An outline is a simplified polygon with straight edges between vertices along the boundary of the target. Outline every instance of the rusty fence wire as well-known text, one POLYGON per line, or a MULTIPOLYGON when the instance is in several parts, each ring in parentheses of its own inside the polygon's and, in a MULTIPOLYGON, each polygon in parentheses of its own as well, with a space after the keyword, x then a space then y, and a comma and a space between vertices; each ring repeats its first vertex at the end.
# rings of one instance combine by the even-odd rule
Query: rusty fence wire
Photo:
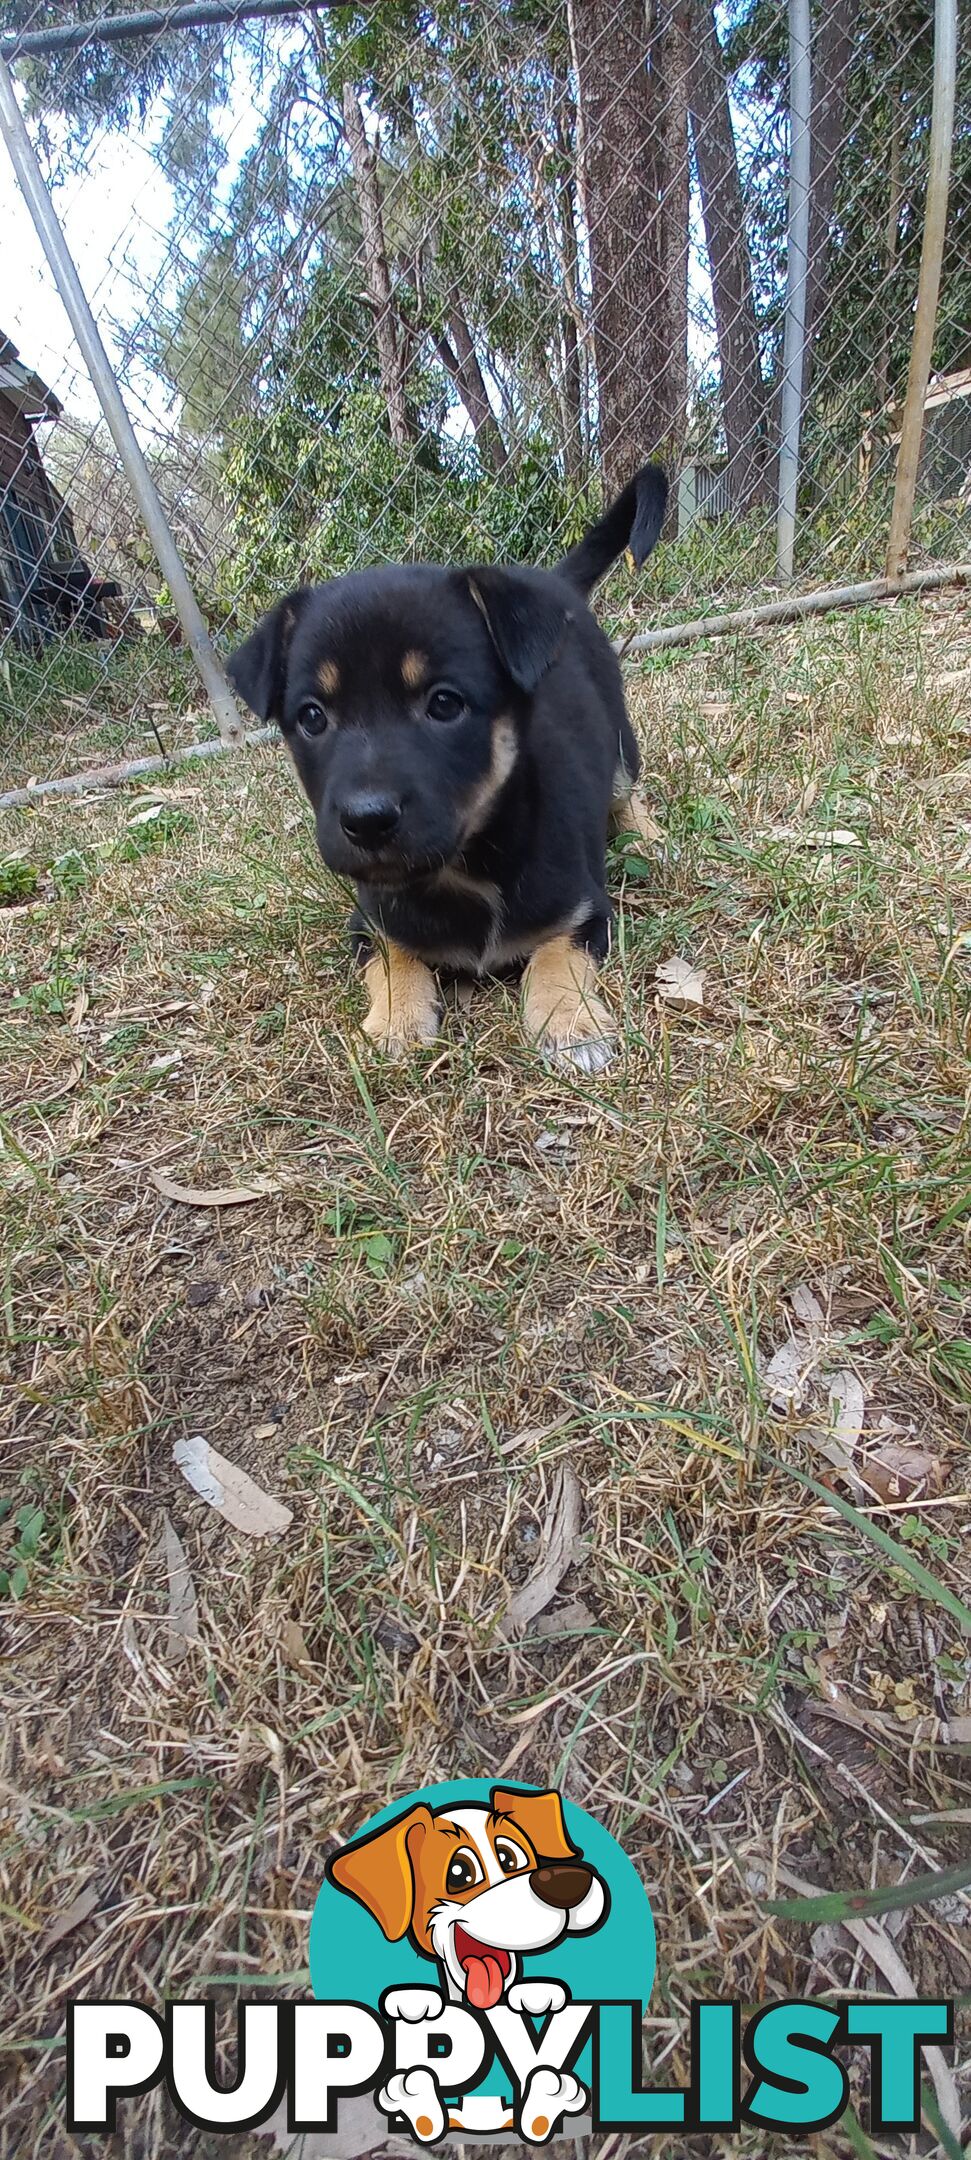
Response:
MULTIPOLYGON (((621 567, 600 604, 619 637, 777 595, 776 542, 790 133, 786 10, 770 0, 380 0, 363 7, 322 4, 271 17, 98 37, 107 0, 11 0, 4 27, 36 41, 11 61, 16 94, 169 525, 218 651, 291 586, 390 559, 555 561, 602 499, 648 454, 661 457, 674 483, 664 545, 639 577, 621 567), (74 49, 37 49, 37 37, 68 20, 91 27, 74 49)), ((0 289, 0 764, 13 777, 69 769, 75 739, 119 759, 193 740, 211 725, 175 610, 11 170, 3 163, 6 276, 0 289)), ((933 75, 934 9, 923 0, 815 0, 812 25, 811 203, 795 574, 798 590, 878 576, 883 570, 920 258, 933 75)), ((971 556, 971 64, 961 52, 948 227, 910 557, 918 567, 971 556)))

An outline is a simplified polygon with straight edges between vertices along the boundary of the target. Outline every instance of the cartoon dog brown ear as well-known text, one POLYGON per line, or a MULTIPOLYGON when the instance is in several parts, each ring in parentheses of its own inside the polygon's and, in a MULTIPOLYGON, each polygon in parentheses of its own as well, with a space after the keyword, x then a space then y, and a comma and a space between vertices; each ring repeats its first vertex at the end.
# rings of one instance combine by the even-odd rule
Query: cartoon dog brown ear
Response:
POLYGON ((347 1846, 327 1863, 326 1876, 341 1890, 358 1899, 375 1918, 388 1941, 400 1941, 408 1932, 414 1915, 415 1897, 414 1866, 425 1836, 433 1821, 429 1807, 419 1803, 398 1819, 356 1843, 347 1846))
POLYGON ((524 1794, 496 1787, 491 1793, 491 1805, 494 1813, 507 1817, 523 1830, 538 1858, 546 1860, 564 1860, 574 1857, 576 1852, 566 1833, 560 1796, 556 1791, 533 1794, 524 1794))

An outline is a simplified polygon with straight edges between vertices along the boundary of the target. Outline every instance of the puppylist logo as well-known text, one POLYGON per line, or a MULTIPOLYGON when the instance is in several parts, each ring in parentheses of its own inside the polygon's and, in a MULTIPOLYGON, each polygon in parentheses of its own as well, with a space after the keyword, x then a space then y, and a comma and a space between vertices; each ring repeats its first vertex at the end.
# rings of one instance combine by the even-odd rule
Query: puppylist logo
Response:
POLYGON ((119 2098, 143 2094, 163 2078, 181 2115, 198 2127, 229 2132, 256 2128, 285 2102, 289 2132, 338 2132, 345 2103, 374 2108, 374 2144, 393 2132, 428 2147, 451 2134, 545 2145, 552 2137, 594 2130, 713 2132, 737 2129, 743 2122, 801 2137, 834 2123, 848 2104, 848 2077, 838 2050, 863 2046, 871 2053, 871 2129, 909 2132, 919 2127, 921 2049, 952 2042, 953 2006, 936 2001, 776 2002, 744 2019, 740 2004, 723 2000, 694 2003, 690 2021, 690 2083, 677 2089, 642 2078, 642 2024, 656 1969, 654 1925, 646 1892, 628 1857, 596 1820, 555 1792, 470 1780, 431 1788, 377 1817, 329 1861, 311 1925, 311 2003, 241 2003, 238 2014, 237 2077, 231 2089, 217 2084, 213 2005, 201 2002, 170 2003, 164 2022, 143 2006, 124 2002, 73 2002, 68 2011, 68 2127, 75 2132, 113 2132, 119 2098))

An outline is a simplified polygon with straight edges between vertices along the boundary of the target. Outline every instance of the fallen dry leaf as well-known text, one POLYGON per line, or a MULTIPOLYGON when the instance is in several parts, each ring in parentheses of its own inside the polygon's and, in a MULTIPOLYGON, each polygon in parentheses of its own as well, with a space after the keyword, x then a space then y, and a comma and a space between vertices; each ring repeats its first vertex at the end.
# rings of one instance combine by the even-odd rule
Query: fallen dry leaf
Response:
POLYGON ((774 840, 785 840, 792 845, 817 849, 840 847, 860 848, 863 844, 859 836, 851 830, 843 828, 817 829, 809 828, 802 830, 790 827, 773 827, 766 837, 774 840))
POLYGON ((821 1423, 805 1428, 800 1437, 822 1455, 847 1482, 857 1496, 862 1496, 865 1488, 854 1459, 854 1451, 862 1429, 865 1407, 864 1390, 854 1374, 844 1371, 833 1376, 829 1382, 829 1423, 825 1427, 821 1423))
POLYGON ((790 1299, 794 1312, 811 1338, 820 1338, 826 1334, 826 1324, 825 1317, 819 1302, 806 1284, 799 1284, 791 1292, 790 1299))
POLYGON ((564 1575, 575 1560, 582 1505, 579 1482, 571 1466, 564 1463, 555 1481, 551 1496, 549 1516, 544 1536, 542 1557, 530 1577, 511 1596, 503 1618, 502 1627, 506 1635, 520 1632, 545 1609, 553 1597, 564 1575))
POLYGON ((834 1376, 829 1383, 831 1430, 834 1441, 851 1456, 860 1438, 865 1414, 865 1392, 857 1376, 847 1370, 834 1376))
POLYGON ((283 1189, 281 1180, 259 1177, 246 1186, 230 1187, 198 1188, 182 1186, 173 1180, 163 1171, 151 1165, 149 1174, 159 1193, 172 1202, 190 1207, 219 1209, 247 1204, 279 1193, 283 1189))
POLYGON ((289 1616, 285 1619, 282 1634, 282 1649, 287 1662, 295 1668, 309 1666, 311 1662, 310 1655, 305 1636, 301 1627, 293 1618, 289 1616))
POLYGON ((46 1956, 65 1938, 94 1914, 101 1902, 101 1891, 92 1883, 84 1890, 58 1915, 45 1932, 38 1945, 38 1956, 46 1956))
POLYGON ((702 1008, 704 1003, 704 973, 679 957, 674 957, 659 964, 656 971, 656 984, 658 992, 662 999, 676 1010, 697 1010, 702 1008))
POLYGON ((526 1428, 502 1442, 499 1451, 504 1456, 512 1453, 521 1447, 525 1448, 533 1446, 543 1439, 560 1430, 570 1422, 566 1416, 555 1419, 550 1425, 526 1428))
POLYGON ((537 1636, 546 1638, 589 1629, 597 1625, 595 1616, 582 1599, 573 1599, 550 1612, 546 1612, 538 1617, 535 1632, 537 1636))
POLYGON ((197 1600, 185 1552, 169 1517, 166 1513, 163 1517, 163 1549, 168 1577, 169 1605, 166 1652, 170 1662, 175 1662, 186 1655, 191 1645, 200 1640, 197 1600))
POLYGON ((765 1364, 762 1373, 763 1388, 771 1407, 782 1413, 801 1407, 805 1396, 808 1373, 814 1361, 814 1347, 802 1336, 795 1336, 779 1347, 765 1364))
POLYGON ((201 1498, 217 1509, 233 1527, 253 1537, 278 1537, 288 1528, 293 1518, 291 1510, 267 1494, 241 1469, 227 1460, 200 1435, 175 1442, 172 1456, 188 1482, 201 1498))
POLYGON ((860 1461, 860 1472, 863 1482, 882 1501, 889 1502, 941 1493, 944 1482, 943 1468, 940 1460, 917 1446, 881 1442, 876 1449, 860 1461))
POLYGON ((77 1029, 85 1017, 90 1005, 90 998, 88 990, 82 987, 77 993, 69 1017, 69 1023, 72 1028, 77 1029))

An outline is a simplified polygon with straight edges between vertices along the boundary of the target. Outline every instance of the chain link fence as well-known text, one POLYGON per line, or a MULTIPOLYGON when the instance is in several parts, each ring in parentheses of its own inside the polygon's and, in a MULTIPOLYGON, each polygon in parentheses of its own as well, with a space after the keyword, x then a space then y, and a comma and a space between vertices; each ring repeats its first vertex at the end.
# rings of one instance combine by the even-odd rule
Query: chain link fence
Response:
MULTIPOLYGON (((601 500, 645 455, 659 455, 674 479, 665 543, 640 577, 619 569, 600 605, 618 637, 777 595, 776 536, 790 152, 787 19, 775 0, 377 0, 178 25, 105 35, 106 1, 13 0, 4 17, 18 99, 174 539, 218 651, 292 585, 400 558, 555 561, 601 500), (89 25, 80 44, 57 45, 66 25, 89 25)), ((212 729, 178 616, 10 168, 2 174, 8 267, 0 304, 0 740, 10 778, 70 770, 77 742, 117 760, 188 742, 212 729)), ((920 263, 933 79, 934 9, 923 0, 817 0, 812 26, 811 189, 795 574, 799 590, 881 575, 884 562, 920 263)), ((961 55, 948 227, 911 547, 918 566, 971 556, 971 81, 961 55)))

